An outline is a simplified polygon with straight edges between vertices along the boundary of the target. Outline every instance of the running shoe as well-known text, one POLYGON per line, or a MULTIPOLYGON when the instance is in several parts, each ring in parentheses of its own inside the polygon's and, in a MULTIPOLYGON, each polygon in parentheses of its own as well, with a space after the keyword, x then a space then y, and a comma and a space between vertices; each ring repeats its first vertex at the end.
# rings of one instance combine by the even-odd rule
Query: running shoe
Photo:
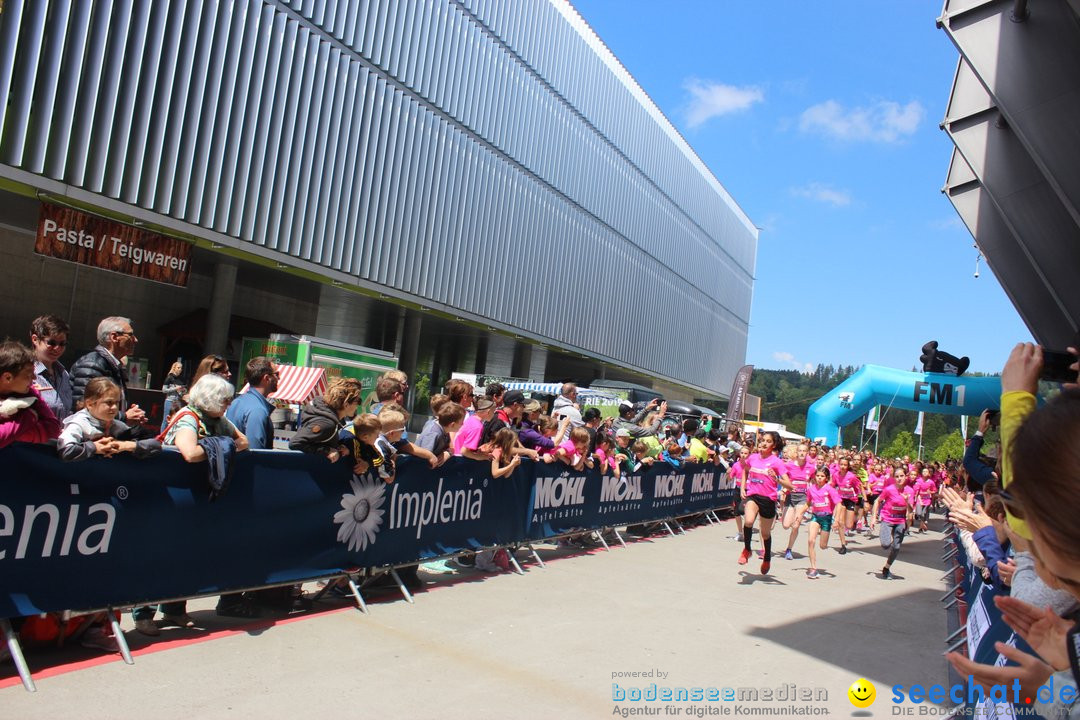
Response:
POLYGON ((741 552, 738 560, 738 564, 742 565, 746 565, 752 553, 747 549, 744 548, 741 552))
POLYGON ((760 574, 765 575, 769 574, 771 566, 771 562, 768 558, 762 562, 760 569, 760 574))
POLYGON ((815 569, 810 569, 807 573, 807 578, 810 579, 818 579, 818 571, 815 569))
POLYGON ((849 551, 848 550, 846 545, 842 545, 838 551, 836 552, 841 555, 845 554, 849 551))
POLYGON ((889 579, 890 577, 890 569, 887 565, 882 568, 882 578, 885 579, 889 579))
POLYGON ((793 560, 793 555, 791 550, 787 549, 785 552, 784 557, 785 560, 793 560))

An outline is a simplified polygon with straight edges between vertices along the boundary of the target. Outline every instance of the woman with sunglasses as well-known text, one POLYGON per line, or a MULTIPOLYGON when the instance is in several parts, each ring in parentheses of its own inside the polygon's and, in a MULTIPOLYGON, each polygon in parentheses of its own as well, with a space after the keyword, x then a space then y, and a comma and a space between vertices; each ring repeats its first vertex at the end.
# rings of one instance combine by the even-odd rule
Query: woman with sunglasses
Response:
POLYGON ((73 412, 72 384, 69 372, 58 360, 66 350, 69 325, 59 317, 51 315, 44 315, 35 319, 31 326, 31 342, 35 359, 34 368, 35 377, 34 386, 40 393, 44 402, 61 421, 73 412))

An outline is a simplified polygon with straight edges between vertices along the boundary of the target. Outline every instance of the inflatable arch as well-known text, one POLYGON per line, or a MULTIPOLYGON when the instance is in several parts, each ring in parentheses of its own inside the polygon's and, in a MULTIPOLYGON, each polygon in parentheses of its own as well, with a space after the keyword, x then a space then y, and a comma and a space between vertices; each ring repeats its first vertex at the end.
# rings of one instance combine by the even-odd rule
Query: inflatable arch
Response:
POLYGON ((986 408, 999 408, 1001 390, 1000 377, 958 377, 944 374, 907 372, 873 365, 865 365, 849 378, 816 401, 808 410, 806 436, 831 446, 838 444, 842 427, 858 419, 877 404, 903 409, 955 415, 978 415, 986 408))

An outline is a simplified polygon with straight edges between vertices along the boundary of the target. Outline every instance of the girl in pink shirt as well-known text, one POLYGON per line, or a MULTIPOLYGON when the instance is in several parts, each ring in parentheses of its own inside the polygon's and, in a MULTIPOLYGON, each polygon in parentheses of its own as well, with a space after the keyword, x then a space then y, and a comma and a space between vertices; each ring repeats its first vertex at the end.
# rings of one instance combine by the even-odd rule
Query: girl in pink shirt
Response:
POLYGON ((836 519, 837 531, 841 544, 838 554, 847 554, 847 536, 854 534, 854 528, 857 512, 859 496, 864 495, 861 482, 856 474, 850 470, 850 462, 847 457, 841 457, 832 473, 832 483, 836 488, 841 499, 841 504, 836 512, 836 519))
POLYGON ((790 529, 789 537, 784 557, 787 561, 793 559, 792 548, 799 532, 803 519, 803 514, 807 508, 807 492, 815 470, 807 463, 808 453, 808 445, 800 443, 796 448, 794 460, 786 463, 787 473, 792 486, 785 499, 785 511, 782 524, 785 529, 790 529))
POLYGON ((739 451, 739 458, 731 467, 728 474, 732 482, 739 490, 735 495, 735 504, 734 513, 737 526, 737 534, 734 539, 742 540, 743 536, 743 515, 745 511, 745 495, 744 491, 746 470, 746 463, 751 453, 749 446, 742 446, 739 451))
POLYGON ((889 550, 889 555, 880 575, 884 579, 889 579, 891 567, 897 556, 906 533, 906 529, 913 507, 911 494, 905 492, 907 475, 905 467, 901 465, 894 470, 895 482, 891 484, 888 480, 873 509, 875 514, 880 513, 880 542, 883 549, 889 550))
POLYGON ((746 479, 741 494, 745 499, 745 509, 743 527, 744 548, 738 560, 739 564, 746 564, 751 554, 752 529, 757 517, 761 517, 761 538, 764 546, 763 561, 760 570, 761 574, 768 574, 771 566, 771 529, 777 515, 778 487, 791 488, 785 463, 776 453, 782 449, 782 440, 776 431, 767 431, 760 434, 756 453, 749 456, 746 462, 746 479))
POLYGON ((816 559, 816 540, 819 540, 821 549, 826 549, 831 531, 834 509, 839 506, 841 500, 837 491, 829 482, 829 473, 827 468, 823 465, 816 469, 813 484, 808 487, 807 493, 811 519, 808 529, 808 553, 810 561, 810 568, 807 572, 808 579, 816 579, 818 575, 816 559))
POLYGON ((937 486, 931 477, 931 471, 929 467, 924 467, 919 478, 914 484, 913 489, 916 496, 915 517, 919 523, 918 532, 923 533, 928 531, 927 521, 934 496, 937 490, 937 486))

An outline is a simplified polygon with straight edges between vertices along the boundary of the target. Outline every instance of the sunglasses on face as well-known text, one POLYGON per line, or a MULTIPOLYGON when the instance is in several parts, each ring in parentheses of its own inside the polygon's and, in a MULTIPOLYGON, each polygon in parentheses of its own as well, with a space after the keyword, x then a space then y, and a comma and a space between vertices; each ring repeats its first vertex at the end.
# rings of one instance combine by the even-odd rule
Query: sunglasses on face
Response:
POLYGON ((66 347, 68 343, 66 340, 61 340, 47 339, 43 342, 45 342, 47 346, 52 348, 59 347, 66 347))

